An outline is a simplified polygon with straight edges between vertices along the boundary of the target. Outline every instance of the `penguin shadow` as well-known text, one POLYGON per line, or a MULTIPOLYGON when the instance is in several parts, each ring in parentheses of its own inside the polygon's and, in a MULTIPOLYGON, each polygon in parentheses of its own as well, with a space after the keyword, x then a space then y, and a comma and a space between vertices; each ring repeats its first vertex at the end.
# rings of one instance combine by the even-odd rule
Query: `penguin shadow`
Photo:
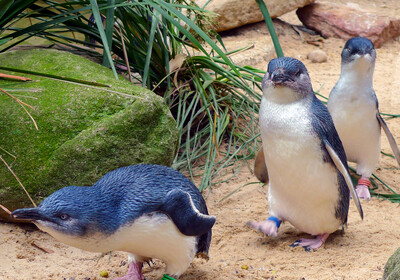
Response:
POLYGON ((162 278, 166 268, 166 264, 162 261, 158 259, 153 259, 151 260, 143 263, 142 271, 145 278, 145 280, 157 280, 162 278))
POLYGON ((180 276, 180 279, 190 280, 209 279, 209 271, 207 271, 207 268, 209 268, 207 264, 207 260, 199 258, 195 258, 190 265, 186 272, 180 276))
POLYGON ((266 248, 274 250, 287 250, 292 243, 303 236, 302 232, 298 231, 294 228, 287 224, 283 224, 279 230, 277 237, 272 236, 268 236, 262 232, 252 229, 254 236, 257 236, 255 241, 253 241, 253 246, 256 248, 261 248, 261 250, 265 250, 266 248))
POLYGON ((267 248, 271 250, 286 251, 292 251, 293 253, 300 252, 314 253, 328 249, 331 247, 341 246, 344 244, 337 244, 343 241, 343 237, 345 234, 345 230, 340 229, 330 234, 328 239, 324 245, 320 248, 316 250, 307 250, 300 246, 292 246, 294 243, 303 238, 307 238, 312 239, 316 237, 298 230, 287 223, 282 225, 278 233, 278 237, 267 236, 259 232, 255 234, 264 235, 258 238, 254 243, 255 247, 264 250, 267 248))
MULTIPOLYGON (((203 259, 199 258, 195 258, 192 262, 188 268, 179 278, 180 279, 188 280, 209 279, 208 277, 209 273, 203 269, 207 268, 207 261, 203 259)), ((143 264, 143 270, 142 270, 146 280, 158 280, 162 278, 165 273, 166 268, 166 264, 162 261, 157 259, 154 259, 149 262, 143 264)))

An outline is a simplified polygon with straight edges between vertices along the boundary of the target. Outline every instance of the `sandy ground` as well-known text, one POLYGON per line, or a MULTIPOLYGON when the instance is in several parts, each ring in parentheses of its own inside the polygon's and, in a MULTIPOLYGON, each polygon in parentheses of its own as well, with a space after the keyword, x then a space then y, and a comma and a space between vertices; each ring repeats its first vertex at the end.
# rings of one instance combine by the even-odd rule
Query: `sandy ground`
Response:
MULTIPOLYGON (((362 201, 365 217, 361 222, 354 205, 350 204, 349 222, 344 234, 340 231, 330 236, 323 248, 313 252, 306 252, 301 248, 292 248, 288 246, 296 240, 307 235, 298 231, 288 223, 282 225, 277 238, 269 238, 245 226, 248 220, 261 220, 268 217, 267 188, 259 184, 247 185, 221 203, 223 197, 247 183, 256 181, 251 169, 243 169, 232 181, 215 186, 212 190, 205 193, 210 213, 217 216, 217 221, 214 227, 209 261, 196 259, 181 279, 335 279, 382 279, 383 268, 388 258, 400 245, 400 232, 399 205, 375 198, 368 202, 362 201)), ((117 252, 103 256, 99 254, 82 251, 55 241, 51 236, 37 230, 32 225, 21 226, 0 223, 0 279, 87 279, 101 279, 100 270, 107 270, 111 279, 127 273, 126 254, 117 252), (38 248, 51 249, 52 253, 47 253, 38 248)), ((306 59, 308 52, 319 47, 302 42, 301 38, 290 29, 278 30, 285 55, 302 59, 309 71, 314 89, 327 96, 340 75, 340 53, 345 41, 337 39, 326 39, 320 48, 328 54, 328 62, 316 65, 306 59)), ((399 113, 400 103, 399 91, 400 85, 400 37, 377 50, 377 61, 374 79, 374 85, 380 104, 380 112, 399 113)), ((243 35, 242 29, 231 33, 227 40, 250 43, 255 45, 254 51, 269 51, 263 37, 267 37, 264 25, 257 24, 245 29, 247 34, 243 35)), ((394 160, 387 157, 382 157, 375 173, 396 190, 400 191, 400 171, 394 160)), ((370 11, 385 15, 395 16, 400 14, 400 1, 390 0, 374 5, 375 1, 355 0, 352 5, 358 5, 370 11)), ((145 265, 144 271, 147 280, 160 279, 164 271, 164 264, 156 259, 151 268, 145 265)), ((400 143, 400 119, 392 119, 387 121, 398 143, 400 143)), ((267 55, 262 57, 250 58, 256 68, 266 69, 267 55)), ((282 17, 282 19, 293 24, 299 23, 293 12, 282 17)), ((382 149, 387 152, 391 152, 387 140, 382 135, 382 149)))

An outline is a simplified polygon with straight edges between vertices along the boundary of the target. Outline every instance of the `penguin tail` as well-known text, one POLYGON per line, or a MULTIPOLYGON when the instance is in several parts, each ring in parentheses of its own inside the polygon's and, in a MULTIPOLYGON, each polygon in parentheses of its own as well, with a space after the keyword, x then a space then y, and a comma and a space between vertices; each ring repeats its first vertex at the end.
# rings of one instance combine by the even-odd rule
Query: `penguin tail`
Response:
POLYGON ((206 233, 211 230, 216 220, 215 216, 212 216, 201 213, 199 211, 195 206, 189 193, 179 189, 175 189, 168 192, 160 208, 160 210, 168 215, 172 220, 182 234, 189 236, 198 236, 206 233))

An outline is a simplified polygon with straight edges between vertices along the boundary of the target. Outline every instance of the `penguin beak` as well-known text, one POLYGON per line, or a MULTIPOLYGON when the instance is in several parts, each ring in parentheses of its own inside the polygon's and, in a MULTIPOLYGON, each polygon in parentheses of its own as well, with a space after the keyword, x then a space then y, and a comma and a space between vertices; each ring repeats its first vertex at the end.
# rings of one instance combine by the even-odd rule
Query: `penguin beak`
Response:
POLYGON ((23 209, 18 209, 12 212, 11 214, 11 218, 14 219, 34 220, 45 220, 43 216, 38 208, 21 208, 23 209))
POLYGON ((370 68, 372 63, 373 63, 373 58, 370 53, 358 54, 359 53, 355 54, 353 59, 354 59, 359 67, 366 68, 366 69, 370 68))
POLYGON ((361 56, 365 56, 370 54, 372 50, 372 49, 366 46, 361 46, 357 51, 356 53, 360 55, 361 56))
POLYGON ((276 69, 271 75, 271 80, 275 85, 279 85, 284 83, 288 81, 294 81, 293 78, 286 74, 285 74, 283 69, 276 69))
POLYGON ((370 48, 366 46, 360 46, 358 49, 354 50, 353 51, 352 56, 357 59, 358 58, 364 59, 369 61, 370 60, 372 59, 372 55, 373 49, 370 48))

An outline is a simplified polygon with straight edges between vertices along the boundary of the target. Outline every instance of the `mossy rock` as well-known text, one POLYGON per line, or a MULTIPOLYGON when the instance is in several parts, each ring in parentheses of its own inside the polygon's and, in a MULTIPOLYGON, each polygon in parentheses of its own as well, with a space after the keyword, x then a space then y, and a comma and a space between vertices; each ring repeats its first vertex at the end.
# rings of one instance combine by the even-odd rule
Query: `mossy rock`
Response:
POLYGON ((400 248, 395 251, 395 252, 388 260, 385 266, 384 270, 383 279, 386 280, 396 280, 400 279, 400 248))
MULTIPOLYGON (((91 185, 109 171, 123 166, 141 163, 151 163, 165 165, 171 165, 177 151, 178 133, 176 123, 162 98, 150 91, 132 84, 120 77, 116 80, 111 70, 79 56, 60 51, 39 49, 26 51, 12 51, 0 55, 0 66, 9 67, 97 82, 113 86, 109 87, 85 86, 37 76, 18 73, 13 74, 31 78, 33 82, 0 81, 0 87, 25 102, 33 106, 36 110, 28 109, 38 126, 36 131, 31 120, 19 104, 4 94, 0 95, 0 154, 13 170, 37 203, 58 189, 70 185, 91 185)), ((32 205, 19 184, 4 164, 0 161, 0 203, 11 210, 32 205)), ((0 209, 0 218, 8 217, 0 209)))

